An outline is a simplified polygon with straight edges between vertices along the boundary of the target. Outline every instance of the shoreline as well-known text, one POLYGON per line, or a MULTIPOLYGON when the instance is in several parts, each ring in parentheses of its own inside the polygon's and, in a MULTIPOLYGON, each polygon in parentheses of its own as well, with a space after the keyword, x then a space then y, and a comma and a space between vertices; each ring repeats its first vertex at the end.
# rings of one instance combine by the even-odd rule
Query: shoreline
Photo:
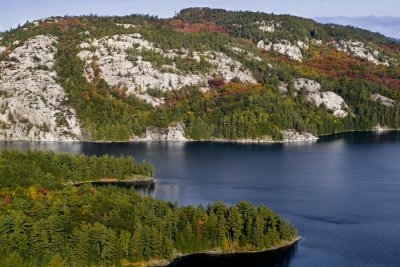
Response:
POLYGON ((113 178, 105 178, 97 180, 85 181, 80 181, 82 182, 76 181, 70 181, 64 184, 67 185, 78 186, 86 184, 96 184, 100 185, 117 184, 129 186, 136 186, 151 185, 155 183, 155 179, 156 178, 152 177, 142 176, 144 177, 139 177, 135 178, 135 177, 127 179, 120 180, 113 178))
POLYGON ((211 139, 195 140, 191 139, 181 140, 158 140, 140 139, 135 139, 120 141, 114 141, 98 140, 94 141, 80 140, 58 140, 60 141, 48 140, 0 140, 0 142, 10 143, 13 142, 29 142, 44 143, 48 144, 52 143, 69 144, 83 143, 92 144, 132 143, 181 143, 181 144, 198 142, 199 143, 221 143, 244 144, 290 144, 313 143, 318 142, 322 137, 326 137, 333 136, 338 134, 355 133, 380 133, 400 131, 400 129, 392 128, 374 128, 376 129, 364 130, 350 130, 333 133, 324 134, 316 136, 316 139, 310 140, 287 140, 253 139, 211 139))
POLYGON ((210 255, 214 255, 218 256, 221 255, 240 254, 255 254, 273 251, 293 246, 302 240, 302 238, 303 237, 299 236, 290 241, 284 240, 278 245, 276 245, 270 248, 258 251, 220 251, 222 252, 216 251, 206 251, 208 252, 189 254, 188 256, 199 254, 210 255))
POLYGON ((283 240, 280 244, 267 249, 262 250, 258 251, 223 251, 213 250, 193 253, 182 255, 176 256, 170 261, 164 259, 158 260, 151 260, 147 262, 135 263, 131 263, 135 266, 146 267, 164 267, 168 266, 174 262, 186 257, 189 257, 197 255, 221 256, 226 255, 254 254, 266 253, 282 249, 291 247, 295 245, 303 239, 299 236, 290 241, 283 240))
MULTIPOLYGON (((194 140, 190 139, 184 140, 160 140, 138 139, 133 139, 129 141, 120 141, 115 143, 176 143, 211 143, 221 143, 244 144, 299 144, 303 143, 305 144, 318 142, 322 137, 326 137, 333 136, 338 134, 355 133, 380 133, 400 131, 400 129, 392 128, 375 128, 368 130, 351 130, 338 132, 334 133, 324 134, 316 136, 315 135, 316 139, 308 140, 284 140, 250 139, 212 139, 194 140)), ((106 142, 108 143, 112 143, 114 142, 106 142)), ((96 144, 98 141, 95 141, 96 144)))

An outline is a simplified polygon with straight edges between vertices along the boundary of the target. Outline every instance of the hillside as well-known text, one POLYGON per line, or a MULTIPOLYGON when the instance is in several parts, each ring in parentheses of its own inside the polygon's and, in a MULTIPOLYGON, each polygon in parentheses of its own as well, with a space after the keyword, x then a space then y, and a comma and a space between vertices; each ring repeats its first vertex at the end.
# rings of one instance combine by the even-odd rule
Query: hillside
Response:
POLYGON ((28 23, 18 28, 0 34, 0 140, 100 141, 149 140, 228 140, 261 142, 315 140, 315 136, 351 130, 370 130, 376 127, 399 128, 400 79, 400 44, 381 35, 356 28, 321 24, 311 20, 292 16, 247 12, 231 12, 215 9, 194 8, 183 10, 172 19, 160 19, 150 16, 134 15, 122 17, 54 17, 28 23))

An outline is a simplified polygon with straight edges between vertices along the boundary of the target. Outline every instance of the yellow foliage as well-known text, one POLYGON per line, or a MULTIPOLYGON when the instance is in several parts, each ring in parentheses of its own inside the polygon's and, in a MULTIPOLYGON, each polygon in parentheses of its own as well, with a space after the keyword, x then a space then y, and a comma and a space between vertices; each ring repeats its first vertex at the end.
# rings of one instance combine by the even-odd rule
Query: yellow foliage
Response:
POLYGON ((29 198, 30 197, 32 199, 36 199, 38 195, 38 191, 36 187, 32 185, 32 186, 29 187, 28 190, 27 194, 29 198))

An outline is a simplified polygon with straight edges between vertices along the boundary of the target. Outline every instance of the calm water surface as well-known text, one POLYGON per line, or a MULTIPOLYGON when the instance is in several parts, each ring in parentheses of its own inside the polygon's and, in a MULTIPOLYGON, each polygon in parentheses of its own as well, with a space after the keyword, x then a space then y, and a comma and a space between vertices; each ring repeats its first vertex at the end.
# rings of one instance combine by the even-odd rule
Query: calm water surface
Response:
POLYGON ((202 263, 196 266, 244 266, 248 267, 285 266, 400 266, 400 132, 382 134, 366 133, 352 133, 326 137, 316 143, 308 144, 245 145, 241 144, 207 143, 121 143, 114 144, 5 142, 0 143, 0 149, 17 149, 25 151, 31 149, 42 149, 100 155, 105 154, 134 156, 138 160, 146 159, 155 165, 157 179, 153 196, 160 199, 176 201, 182 205, 204 205, 217 200, 222 200, 230 204, 243 200, 248 200, 255 204, 265 204, 289 220, 297 227, 303 239, 296 247, 276 254, 246 258, 229 257, 217 258, 204 257, 178 262, 173 266, 195 266, 193 262, 202 263), (249 264, 236 265, 242 261, 249 264))

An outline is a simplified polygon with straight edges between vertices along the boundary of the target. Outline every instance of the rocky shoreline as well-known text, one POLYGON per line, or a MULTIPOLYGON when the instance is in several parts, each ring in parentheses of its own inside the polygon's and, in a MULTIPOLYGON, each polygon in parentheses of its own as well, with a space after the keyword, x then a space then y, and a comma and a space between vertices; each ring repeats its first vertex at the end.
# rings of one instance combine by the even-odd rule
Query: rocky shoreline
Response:
POLYGON ((256 144, 261 143, 285 143, 308 142, 313 142, 318 140, 319 138, 314 136, 310 133, 306 132, 300 133, 293 129, 289 129, 281 131, 283 136, 283 140, 274 140, 268 136, 263 137, 254 139, 228 139, 216 138, 199 140, 195 140, 189 139, 185 137, 185 126, 179 123, 172 123, 166 128, 160 128, 152 127, 147 129, 143 137, 136 137, 129 141, 136 142, 158 141, 177 142, 212 142, 235 143, 252 143, 256 144))
POLYGON ((369 130, 349 130, 341 132, 332 133, 315 136, 307 132, 301 133, 291 129, 289 130, 281 131, 285 138, 282 140, 274 140, 270 137, 251 139, 227 139, 217 138, 196 140, 188 139, 179 133, 163 133, 156 137, 147 134, 143 137, 135 137, 129 140, 119 141, 98 140, 94 141, 76 140, 30 140, 24 139, 2 140, 0 142, 39 142, 52 143, 50 142, 59 143, 126 143, 133 142, 131 143, 158 142, 169 142, 182 143, 193 142, 216 143, 228 143, 251 144, 278 144, 301 143, 310 143, 318 141, 321 137, 325 137, 338 134, 357 132, 371 132, 380 133, 392 131, 400 131, 400 129, 392 128, 378 125, 369 130), (178 136, 180 138, 174 138, 178 136))
POLYGON ((147 262, 143 262, 136 264, 138 265, 133 264, 133 266, 148 267, 165 267, 176 261, 180 260, 181 258, 188 257, 195 255, 211 255, 216 256, 221 255, 248 254, 254 254, 261 253, 270 252, 289 247, 296 245, 302 238, 303 237, 299 236, 290 241, 282 241, 280 244, 264 250, 256 251, 227 251, 215 250, 189 254, 183 255, 179 255, 176 257, 171 261, 165 260, 166 259, 158 260, 151 260, 147 262))

